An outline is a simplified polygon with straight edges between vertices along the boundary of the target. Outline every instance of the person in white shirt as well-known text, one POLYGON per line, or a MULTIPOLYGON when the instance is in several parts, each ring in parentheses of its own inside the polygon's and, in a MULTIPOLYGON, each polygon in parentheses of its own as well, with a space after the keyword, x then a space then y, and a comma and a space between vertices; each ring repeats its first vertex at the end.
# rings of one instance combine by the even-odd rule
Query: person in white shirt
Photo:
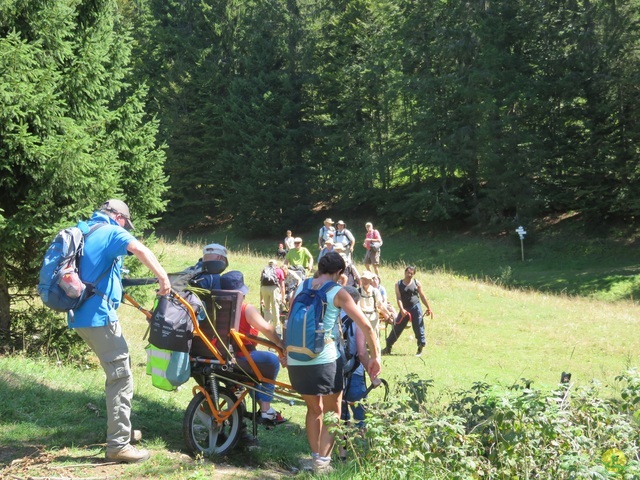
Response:
POLYGON ((294 248, 294 238, 291 230, 286 230, 286 235, 283 242, 285 249, 288 253, 289 250, 294 248))
POLYGON ((325 241, 329 238, 333 238, 335 234, 335 229, 333 226, 334 221, 330 218, 326 218, 324 221, 324 225, 320 228, 318 236, 318 246, 320 251, 324 246, 325 241))

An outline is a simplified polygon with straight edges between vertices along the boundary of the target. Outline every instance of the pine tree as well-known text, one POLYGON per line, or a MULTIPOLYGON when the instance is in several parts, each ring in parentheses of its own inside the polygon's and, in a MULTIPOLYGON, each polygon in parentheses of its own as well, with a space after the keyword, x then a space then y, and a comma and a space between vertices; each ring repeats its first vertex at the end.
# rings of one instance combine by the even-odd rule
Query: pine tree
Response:
POLYGON ((48 242, 56 231, 87 216, 107 198, 118 197, 130 202, 139 227, 149 226, 147 218, 163 209, 160 196, 166 189, 161 171, 165 155, 154 145, 158 126, 144 115, 145 90, 130 84, 131 40, 128 28, 119 15, 117 3, 113 0, 37 2, 16 1, 4 2, 0 12, 0 91, 4 106, 0 113, 0 211, 4 219, 0 225, 0 329, 6 341, 10 332, 13 298, 15 294, 34 292, 41 259, 48 242))

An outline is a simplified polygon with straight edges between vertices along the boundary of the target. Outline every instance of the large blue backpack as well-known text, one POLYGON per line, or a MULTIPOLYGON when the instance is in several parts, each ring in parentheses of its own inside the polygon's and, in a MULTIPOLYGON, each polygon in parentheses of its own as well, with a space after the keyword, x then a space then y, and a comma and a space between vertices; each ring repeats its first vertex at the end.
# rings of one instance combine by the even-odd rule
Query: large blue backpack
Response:
POLYGON ((312 279, 307 279, 303 284, 302 290, 295 296, 286 324, 285 337, 286 351, 292 359, 300 361, 309 361, 318 356, 324 348, 327 331, 324 327, 324 316, 327 305, 327 292, 338 284, 331 281, 327 282, 318 290, 311 288, 312 279))
POLYGON ((106 223, 99 223, 89 228, 85 223, 81 222, 82 227, 76 226, 65 229, 59 232, 48 248, 40 270, 38 291, 43 303, 48 307, 58 312, 72 312, 76 309, 87 299, 95 293, 95 286, 110 269, 103 273, 96 282, 90 284, 82 281, 78 271, 79 258, 83 255, 84 242, 87 237, 106 223))

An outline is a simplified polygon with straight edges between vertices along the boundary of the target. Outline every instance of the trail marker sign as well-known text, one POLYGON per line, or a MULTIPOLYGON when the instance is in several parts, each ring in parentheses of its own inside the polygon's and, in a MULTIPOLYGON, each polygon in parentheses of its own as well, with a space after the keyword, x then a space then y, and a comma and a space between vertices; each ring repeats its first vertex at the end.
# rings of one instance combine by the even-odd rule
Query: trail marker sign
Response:
POLYGON ((520 226, 515 230, 518 235, 519 235, 521 246, 521 256, 523 262, 524 260, 524 254, 523 243, 524 237, 527 233, 522 226, 520 226))

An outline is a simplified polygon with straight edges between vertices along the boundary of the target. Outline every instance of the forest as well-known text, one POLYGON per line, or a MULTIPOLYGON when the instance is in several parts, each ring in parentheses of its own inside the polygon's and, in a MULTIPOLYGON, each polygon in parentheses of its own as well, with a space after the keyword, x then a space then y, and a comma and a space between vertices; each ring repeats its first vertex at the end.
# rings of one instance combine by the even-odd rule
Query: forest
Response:
POLYGON ((130 11, 138 49, 135 77, 150 85, 150 109, 160 121, 160 141, 166 145, 170 205, 164 219, 176 228, 232 219, 235 227, 254 234, 281 233, 283 222, 299 226, 316 210, 359 211, 387 224, 425 224, 510 225, 554 212, 580 211, 588 221, 631 220, 639 213, 638 149, 640 130, 639 1, 539 1, 347 0, 201 1, 151 0, 130 11))
POLYGON ((314 226, 325 211, 370 216, 379 223, 429 229, 457 223, 478 228, 515 226, 551 213, 579 212, 591 224, 620 221, 634 224, 640 211, 638 146, 640 134, 640 2, 636 0, 452 1, 442 0, 0 0, 0 332, 7 336, 12 317, 30 305, 43 252, 55 232, 87 215, 108 197, 124 198, 131 206, 139 232, 149 232, 154 225, 181 231, 227 224, 248 237, 283 233, 283 225, 314 226))

